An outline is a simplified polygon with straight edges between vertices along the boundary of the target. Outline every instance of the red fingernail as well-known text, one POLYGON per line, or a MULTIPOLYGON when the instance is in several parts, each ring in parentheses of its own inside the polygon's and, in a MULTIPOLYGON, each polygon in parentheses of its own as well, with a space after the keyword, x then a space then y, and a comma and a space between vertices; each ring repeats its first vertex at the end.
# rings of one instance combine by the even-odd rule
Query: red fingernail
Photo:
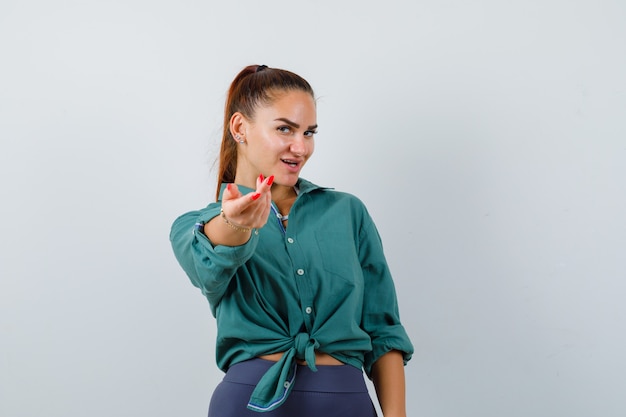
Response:
POLYGON ((259 198, 261 194, 259 193, 257 193, 251 196, 252 200, 255 200, 259 198))
POLYGON ((229 192, 231 189, 231 184, 230 183, 226 185, 228 186, 226 187, 229 192))
POLYGON ((259 176, 261 182, 265 181, 264 180, 264 178, 263 174, 260 174, 260 178, 259 176))
POLYGON ((269 177, 267 181, 268 186, 269 185, 273 185, 272 184, 274 180, 274 175, 273 175, 269 177))

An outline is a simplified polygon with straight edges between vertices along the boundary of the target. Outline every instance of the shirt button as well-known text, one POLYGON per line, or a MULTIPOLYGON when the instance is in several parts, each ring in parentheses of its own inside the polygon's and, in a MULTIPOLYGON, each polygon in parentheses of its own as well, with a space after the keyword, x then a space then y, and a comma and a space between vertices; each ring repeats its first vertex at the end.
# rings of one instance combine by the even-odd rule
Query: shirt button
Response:
POLYGON ((311 314, 312 310, 312 308, 310 307, 306 307, 305 311, 307 314, 311 314))
POLYGON ((288 243, 294 243, 294 240, 291 238, 289 238, 287 239, 288 243))
POLYGON ((303 269, 299 269, 295 272, 297 272, 297 274, 301 276, 304 275, 305 271, 303 269))
POLYGON ((284 386, 285 388, 289 388, 290 384, 291 385, 289 381, 285 381, 287 382, 284 382, 284 386))

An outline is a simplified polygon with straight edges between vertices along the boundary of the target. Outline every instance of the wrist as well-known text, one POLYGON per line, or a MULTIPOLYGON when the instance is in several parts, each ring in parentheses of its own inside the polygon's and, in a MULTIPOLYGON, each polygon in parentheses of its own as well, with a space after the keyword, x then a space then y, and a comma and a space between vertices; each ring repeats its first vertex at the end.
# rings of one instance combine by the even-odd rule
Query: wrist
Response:
MULTIPOLYGON (((228 219, 225 214, 223 210, 224 209, 220 209, 220 215, 225 224, 232 229, 239 232, 246 233, 250 233, 253 229, 236 223, 228 219)), ((254 228, 254 232, 258 234, 258 232, 254 228)))

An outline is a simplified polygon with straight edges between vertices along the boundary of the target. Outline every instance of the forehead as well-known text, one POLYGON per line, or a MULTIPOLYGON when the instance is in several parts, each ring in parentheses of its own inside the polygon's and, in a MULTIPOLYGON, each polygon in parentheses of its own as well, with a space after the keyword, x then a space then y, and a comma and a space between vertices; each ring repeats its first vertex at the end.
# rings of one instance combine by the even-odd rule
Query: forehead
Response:
POLYGON ((289 90, 287 91, 279 91, 272 94, 273 98, 273 102, 263 105, 262 103, 257 109, 255 119, 262 119, 271 118, 272 120, 276 118, 287 118, 296 122, 300 122, 309 125, 315 124, 316 118, 316 107, 314 98, 307 92, 299 90, 289 90))

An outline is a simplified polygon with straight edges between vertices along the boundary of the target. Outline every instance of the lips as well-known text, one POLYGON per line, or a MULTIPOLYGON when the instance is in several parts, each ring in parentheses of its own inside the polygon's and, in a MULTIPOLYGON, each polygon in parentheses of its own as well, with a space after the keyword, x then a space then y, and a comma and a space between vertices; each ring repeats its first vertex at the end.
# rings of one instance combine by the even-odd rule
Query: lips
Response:
POLYGON ((281 159, 282 162, 293 168, 297 168, 300 164, 300 161, 291 159, 281 159))

